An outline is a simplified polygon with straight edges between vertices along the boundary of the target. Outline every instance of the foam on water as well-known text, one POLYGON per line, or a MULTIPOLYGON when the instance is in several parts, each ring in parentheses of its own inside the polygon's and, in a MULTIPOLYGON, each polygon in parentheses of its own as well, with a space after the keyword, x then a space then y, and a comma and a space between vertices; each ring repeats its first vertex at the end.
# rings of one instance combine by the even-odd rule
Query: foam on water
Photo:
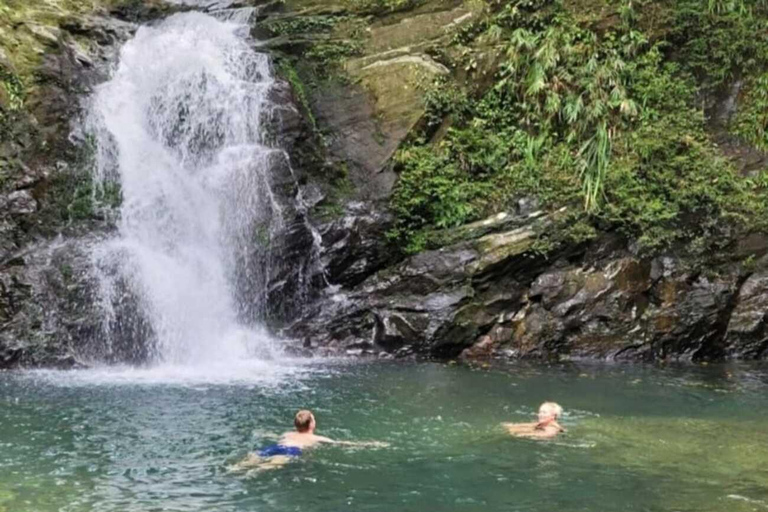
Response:
POLYGON ((20 373, 24 378, 59 387, 99 386, 168 386, 201 387, 225 385, 230 386, 257 386, 261 388, 275 388, 285 386, 287 381, 291 383, 288 387, 294 389, 311 375, 324 372, 323 367, 315 365, 311 359, 284 359, 278 362, 248 359, 237 362, 211 363, 204 365, 168 364, 145 367, 137 367, 126 365, 97 367, 79 370, 31 370, 20 373))
POLYGON ((104 308, 104 339, 108 348, 128 337, 139 339, 137 346, 150 346, 149 359, 157 365, 168 365, 162 370, 127 370, 123 374, 151 380, 157 375, 187 375, 203 370, 215 379, 237 371, 271 373, 270 364, 243 361, 281 358, 280 347, 254 319, 242 313, 266 297, 265 262, 252 261, 254 240, 275 237, 283 226, 282 211, 272 192, 270 172, 274 158, 283 154, 265 142, 263 123, 272 114, 269 94, 274 82, 268 56, 253 52, 241 21, 249 16, 224 16, 225 20, 193 11, 172 16, 158 25, 141 27, 134 38, 123 47, 116 73, 95 92, 90 123, 95 134, 97 154, 96 181, 105 191, 110 184, 119 184, 122 195, 118 235, 94 249, 94 263, 100 279, 100 301, 104 308), (238 297, 237 290, 243 279, 250 280, 248 289, 265 290, 261 296, 238 297))

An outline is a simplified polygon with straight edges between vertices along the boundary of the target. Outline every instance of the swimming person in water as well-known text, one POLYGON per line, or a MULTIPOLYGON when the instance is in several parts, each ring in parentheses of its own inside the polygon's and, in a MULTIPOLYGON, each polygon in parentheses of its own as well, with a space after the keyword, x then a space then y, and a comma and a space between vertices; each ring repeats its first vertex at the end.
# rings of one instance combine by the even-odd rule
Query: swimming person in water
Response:
POLYGON ((293 456, 297 456, 301 455, 303 449, 309 448, 320 443, 333 443, 334 441, 326 437, 315 435, 316 421, 313 414, 307 410, 301 410, 296 413, 294 420, 295 431, 287 432, 283 434, 277 444, 264 448, 258 452, 261 457, 269 457, 278 455, 293 456))
POLYGON ((545 402, 539 407, 538 416, 538 421, 534 423, 507 423, 503 424, 509 433, 517 437, 521 437, 535 439, 552 439, 561 433, 567 431, 556 421, 561 417, 563 410, 559 404, 552 402, 545 402))
POLYGON ((362 442, 340 441, 333 440, 327 437, 315 435, 316 423, 315 418, 311 411, 301 410, 296 413, 294 420, 295 431, 285 432, 276 444, 263 448, 256 453, 251 453, 247 458, 236 465, 234 469, 256 468, 261 469, 271 469, 279 467, 287 463, 293 458, 301 456, 305 450, 322 443, 349 446, 362 446, 385 447, 389 444, 377 442, 362 442))

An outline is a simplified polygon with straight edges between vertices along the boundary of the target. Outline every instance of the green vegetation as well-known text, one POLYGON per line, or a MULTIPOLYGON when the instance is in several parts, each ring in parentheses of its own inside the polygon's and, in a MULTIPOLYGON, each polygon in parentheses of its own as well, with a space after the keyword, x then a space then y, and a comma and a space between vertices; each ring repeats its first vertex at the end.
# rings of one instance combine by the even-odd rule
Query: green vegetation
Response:
POLYGON ((295 62, 291 64, 293 71, 285 77, 293 82, 301 76, 309 85, 318 80, 324 80, 335 76, 337 68, 345 58, 358 55, 361 51, 361 35, 362 19, 352 15, 341 14, 337 15, 311 15, 272 19, 264 22, 263 27, 268 30, 275 36, 290 36, 301 41, 305 45, 301 67, 295 62))
MULTIPOLYGON (((0 109, 12 112, 23 109, 25 92, 24 87, 19 77, 10 71, 0 68, 0 109)), ((0 112, 0 116, 3 116, 2 112, 0 112)))
POLYGON ((308 93, 305 85, 296 69, 289 59, 284 58, 278 61, 278 73, 286 80, 290 83, 296 100, 314 131, 318 130, 317 122, 312 111, 309 101, 308 93))
POLYGON ((679 49, 680 54, 676 59, 683 65, 685 70, 695 77, 703 91, 707 93, 715 92, 734 78, 764 66, 768 48, 768 41, 758 34, 764 34, 768 26, 768 3, 764 0, 708 0, 704 2, 697 0, 678 0, 673 12, 674 24, 669 33, 670 43, 679 49))
POLYGON ((11 151, 3 147, 7 144, 10 144, 13 138, 13 132, 19 129, 20 123, 18 119, 23 113, 25 102, 26 91, 19 77, 9 70, 3 68, 0 62, 0 186, 4 179, 8 168, 10 164, 8 161, 11 151))
POLYGON ((77 153, 73 159, 72 165, 55 173, 46 184, 47 207, 43 212, 47 225, 54 226, 65 225, 74 222, 92 220, 101 217, 108 216, 107 212, 114 211, 122 204, 122 192, 119 182, 108 180, 100 183, 94 179, 93 167, 95 163, 95 141, 89 136, 83 145, 79 147, 77 153))
POLYGON ((451 67, 469 73, 468 86, 459 88, 454 81, 441 80, 428 92, 425 129, 397 154, 395 164, 401 175, 391 202, 397 223, 389 235, 410 253, 438 245, 444 236, 435 236, 435 230, 453 227, 514 206, 519 197, 536 197, 545 208, 569 207, 536 246, 545 251, 565 241, 580 242, 603 230, 616 230, 637 241, 641 250, 656 251, 683 244, 692 253, 706 255, 728 243, 733 230, 765 229, 768 204, 765 172, 754 178, 742 178, 711 141, 701 103, 701 95, 714 95, 747 72, 758 74, 749 80, 749 93, 733 129, 760 147, 766 147, 768 80, 762 73, 768 68, 768 45, 756 33, 766 33, 768 14, 763 0, 712 0, 707 4, 692 0, 662 3, 625 1, 599 2, 603 19, 582 17, 583 1, 521 0, 510 2, 488 0, 485 16, 455 35, 452 46, 441 55, 456 55, 451 67), (497 62, 493 81, 473 79, 480 60, 497 62))
POLYGON ((320 220, 326 221, 341 217, 345 211, 344 206, 352 194, 353 190, 353 186, 349 178, 349 173, 346 164, 343 163, 333 167, 333 176, 329 181, 328 186, 325 191, 326 195, 325 199, 315 207, 315 212, 320 220))
POLYGON ((424 3, 424 0, 351 0, 351 1, 357 10, 368 12, 388 12, 410 9, 424 3))
POLYGON ((355 41, 340 40, 336 41, 331 41, 315 43, 304 55, 308 60, 314 64, 315 74, 320 77, 327 78, 335 68, 343 59, 354 56, 359 55, 361 48, 359 43, 355 41))
POLYGON ((338 23, 345 20, 346 16, 337 16, 320 15, 316 16, 300 16, 288 18, 280 18, 269 20, 263 25, 273 33, 284 35, 304 35, 310 33, 326 33, 332 31, 338 23))
POLYGON ((764 73, 748 83, 748 91, 737 113, 733 129, 734 133, 763 151, 768 151, 768 73, 764 73))

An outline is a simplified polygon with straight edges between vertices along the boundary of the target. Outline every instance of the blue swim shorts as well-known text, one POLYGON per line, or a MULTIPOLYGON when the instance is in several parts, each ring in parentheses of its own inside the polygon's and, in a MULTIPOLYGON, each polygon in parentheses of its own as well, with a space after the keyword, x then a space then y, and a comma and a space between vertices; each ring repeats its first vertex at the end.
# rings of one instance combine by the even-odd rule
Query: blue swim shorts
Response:
POLYGON ((283 456, 295 457, 300 456, 302 452, 301 448, 292 446, 287 446, 276 444, 264 448, 259 451, 258 455, 262 457, 283 456))

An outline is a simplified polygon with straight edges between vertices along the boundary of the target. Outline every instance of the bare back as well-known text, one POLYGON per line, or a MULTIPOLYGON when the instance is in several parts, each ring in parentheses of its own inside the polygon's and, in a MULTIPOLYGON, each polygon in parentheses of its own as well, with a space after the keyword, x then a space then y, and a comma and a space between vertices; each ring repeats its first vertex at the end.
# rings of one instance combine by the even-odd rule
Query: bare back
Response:
POLYGON ((304 432, 304 433, 292 431, 293 432, 287 432, 281 436, 279 444, 288 447, 309 448, 321 443, 334 443, 334 441, 324 436, 319 436, 309 432, 304 432))

